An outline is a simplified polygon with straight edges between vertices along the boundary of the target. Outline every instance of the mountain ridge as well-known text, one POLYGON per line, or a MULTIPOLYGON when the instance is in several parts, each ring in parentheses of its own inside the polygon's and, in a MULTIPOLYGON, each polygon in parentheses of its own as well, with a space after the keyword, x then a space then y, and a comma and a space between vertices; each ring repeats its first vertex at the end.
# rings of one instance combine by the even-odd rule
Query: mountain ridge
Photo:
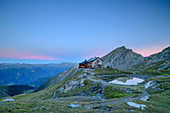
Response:
POLYGON ((117 69, 124 70, 128 67, 136 64, 144 60, 144 57, 141 55, 137 53, 132 51, 132 49, 128 49, 124 46, 120 47, 119 47, 112 51, 106 55, 102 57, 104 67, 109 67, 117 69))
POLYGON ((52 76, 56 74, 66 70, 72 66, 73 65, 75 64, 71 63, 64 63, 56 64, 58 63, 44 64, 30 64, 10 63, 3 63, 1 64, 0 65, 0 85, 7 85, 11 84, 20 85, 25 85, 37 80, 41 78, 48 77, 52 76))

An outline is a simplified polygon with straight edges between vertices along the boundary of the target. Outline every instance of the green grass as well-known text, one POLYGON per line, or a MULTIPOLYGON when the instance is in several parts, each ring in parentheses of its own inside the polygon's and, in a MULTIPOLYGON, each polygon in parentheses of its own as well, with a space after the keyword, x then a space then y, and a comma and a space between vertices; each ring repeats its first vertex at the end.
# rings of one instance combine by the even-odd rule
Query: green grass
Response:
POLYGON ((133 74, 131 72, 127 72, 116 69, 108 68, 98 68, 93 71, 94 73, 95 71, 96 75, 103 75, 106 74, 104 75, 115 74, 133 74))
POLYGON ((14 99, 17 99, 22 101, 23 100, 29 100, 27 101, 32 100, 44 100, 48 99, 52 97, 54 91, 58 88, 63 86, 64 84, 75 76, 75 74, 73 75, 71 75, 67 77, 67 78, 60 82, 51 86, 50 86, 43 90, 33 93, 29 94, 25 94, 19 95, 14 96, 14 99))
POLYGON ((156 70, 142 70, 144 71, 140 71, 139 74, 150 75, 170 75, 170 70, 158 70, 160 71, 156 70))
POLYGON ((153 77, 155 78, 150 78, 143 82, 143 84, 145 84, 150 81, 154 81, 158 82, 160 86, 157 86, 162 90, 155 91, 152 89, 145 89, 151 94, 158 93, 162 92, 166 90, 169 90, 170 88, 170 77, 153 77))
MULTIPOLYGON (((158 61, 160 62, 155 62, 141 68, 143 70, 139 71, 139 74, 152 75, 170 75, 170 70, 167 69, 170 68, 170 67, 164 68, 166 69, 161 70, 157 70, 161 67, 162 67, 162 65, 166 62, 170 60, 170 59, 165 59, 167 60, 158 61)), ((134 65, 137 67, 139 66, 134 65)), ((140 64, 139 64, 137 65, 142 65, 140 64)))
POLYGON ((137 64, 132 67, 133 71, 137 71, 138 74, 151 75, 170 75, 170 70, 167 69, 170 68, 170 67, 168 67, 162 70, 157 70, 165 64, 163 63, 170 61, 170 59, 168 59, 156 62, 149 64, 146 63, 151 59, 147 59, 145 60, 144 61, 139 63, 140 64, 137 64))
POLYGON ((152 80, 155 80, 160 83, 163 82, 170 82, 170 77, 153 77, 155 78, 150 78, 144 81, 143 84, 144 84, 152 80))
POLYGON ((137 103, 140 103, 145 104, 147 106, 146 110, 150 112, 157 113, 170 113, 170 106, 169 108, 170 102, 170 90, 166 90, 166 91, 156 94, 153 94, 148 101, 145 102, 141 101, 137 103))
POLYGON ((140 93, 132 93, 130 94, 131 93, 126 93, 119 91, 121 90, 116 90, 111 87, 115 87, 116 86, 109 85, 105 87, 105 90, 104 95, 106 99, 120 98, 122 97, 133 96, 138 94, 140 93))

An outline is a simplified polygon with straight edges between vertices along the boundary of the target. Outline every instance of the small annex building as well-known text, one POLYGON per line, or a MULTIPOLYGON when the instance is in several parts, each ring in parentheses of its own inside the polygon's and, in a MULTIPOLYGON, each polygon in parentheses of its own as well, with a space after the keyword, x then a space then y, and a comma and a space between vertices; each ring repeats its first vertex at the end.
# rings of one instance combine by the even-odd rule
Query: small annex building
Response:
POLYGON ((98 68, 103 66, 102 63, 103 63, 101 58, 97 57, 93 57, 95 58, 91 58, 88 60, 86 60, 80 63, 79 64, 79 68, 98 68))

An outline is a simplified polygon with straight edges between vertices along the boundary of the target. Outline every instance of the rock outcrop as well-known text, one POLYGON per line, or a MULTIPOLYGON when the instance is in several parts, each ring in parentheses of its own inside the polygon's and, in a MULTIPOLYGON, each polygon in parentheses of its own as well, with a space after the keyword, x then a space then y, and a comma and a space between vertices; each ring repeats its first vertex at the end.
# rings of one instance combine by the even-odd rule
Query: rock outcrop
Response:
POLYGON ((158 93, 162 91, 163 91, 165 90, 161 87, 161 83, 159 83, 155 80, 153 80, 148 82, 143 86, 145 86, 145 90, 146 88, 149 92, 150 93, 158 93))
POLYGON ((80 79, 78 80, 70 81, 66 83, 64 87, 60 88, 58 91, 61 93, 67 93, 67 92, 76 88, 79 88, 84 86, 84 80, 86 79, 80 79))

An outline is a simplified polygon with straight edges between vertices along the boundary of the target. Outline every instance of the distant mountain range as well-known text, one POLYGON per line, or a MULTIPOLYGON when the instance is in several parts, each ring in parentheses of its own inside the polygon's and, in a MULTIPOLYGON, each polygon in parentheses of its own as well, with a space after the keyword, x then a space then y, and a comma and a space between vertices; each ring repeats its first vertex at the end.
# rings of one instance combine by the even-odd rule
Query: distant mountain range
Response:
POLYGON ((44 82, 41 80, 38 82, 33 82, 43 78, 50 77, 64 71, 68 69, 75 64, 73 63, 62 63, 58 64, 54 63, 50 64, 19 64, 17 63, 13 64, 7 63, 4 63, 0 64, 0 85, 25 85, 30 84, 35 85, 39 84, 40 85, 44 82), (38 84, 35 84, 36 83, 38 84))
POLYGON ((148 57, 144 57, 141 55, 135 52, 134 52, 130 49, 128 49, 124 46, 123 46, 114 50, 103 57, 102 56, 103 62, 104 67, 109 67, 121 70, 128 71, 134 71, 146 74, 152 74, 153 71, 153 74, 161 74, 161 70, 170 72, 169 71, 170 67, 170 46, 166 48, 160 52, 152 55, 148 57))

